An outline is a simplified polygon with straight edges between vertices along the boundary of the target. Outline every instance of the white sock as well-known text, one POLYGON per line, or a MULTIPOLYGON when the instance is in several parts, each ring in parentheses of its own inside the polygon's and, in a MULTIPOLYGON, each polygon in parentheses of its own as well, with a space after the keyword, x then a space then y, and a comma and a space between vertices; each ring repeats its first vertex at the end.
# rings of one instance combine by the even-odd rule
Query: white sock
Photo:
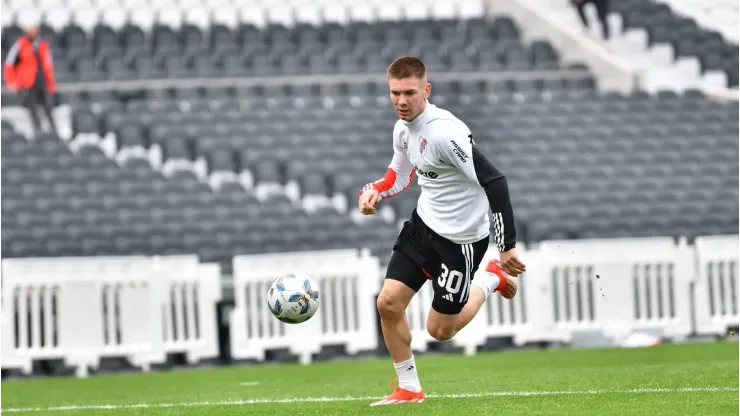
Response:
POLYGON ((478 286, 484 293, 486 301, 488 297, 493 291, 500 283, 500 277, 494 273, 486 272, 475 277, 472 283, 473 286, 478 286))
POLYGON ((404 389, 414 392, 421 392, 421 387, 417 372, 414 356, 409 359, 399 363, 393 363, 399 378, 399 386, 404 389))

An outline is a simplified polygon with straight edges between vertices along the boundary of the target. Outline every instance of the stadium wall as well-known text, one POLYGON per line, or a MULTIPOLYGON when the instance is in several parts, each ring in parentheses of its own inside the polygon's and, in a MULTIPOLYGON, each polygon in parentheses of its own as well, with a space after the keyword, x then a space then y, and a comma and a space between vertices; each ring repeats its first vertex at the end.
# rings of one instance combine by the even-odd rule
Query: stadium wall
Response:
MULTIPOLYGON (((285 349, 307 365, 325 348, 342 347, 347 354, 384 351, 374 306, 382 274, 379 261, 365 250, 337 250, 329 251, 240 256, 234 257, 234 304, 228 320, 229 350, 226 354, 218 329, 221 279, 217 264, 201 264, 196 256, 4 259, 2 297, 2 368, 32 374, 34 360, 61 360, 81 377, 98 368, 101 360, 108 357, 124 358, 133 366, 145 371, 165 362, 170 354, 184 354, 189 365, 226 355, 228 360, 265 361, 270 350, 285 349), (316 316, 301 325, 285 325, 271 316, 263 297, 275 275, 296 270, 309 274, 319 283, 322 303, 316 316)), ((472 355, 491 339, 508 338, 517 346, 536 344, 571 344, 579 336, 593 333, 614 346, 635 331, 649 332, 665 340, 681 341, 693 336, 725 336, 728 328, 738 326, 738 236, 698 237, 693 244, 668 238, 548 241, 521 251, 530 269, 521 279, 518 296, 510 302, 493 295, 478 316, 449 343, 472 355)), ((407 309, 415 351, 429 351, 434 341, 426 332, 426 319, 432 293, 431 285, 426 285, 407 309)))

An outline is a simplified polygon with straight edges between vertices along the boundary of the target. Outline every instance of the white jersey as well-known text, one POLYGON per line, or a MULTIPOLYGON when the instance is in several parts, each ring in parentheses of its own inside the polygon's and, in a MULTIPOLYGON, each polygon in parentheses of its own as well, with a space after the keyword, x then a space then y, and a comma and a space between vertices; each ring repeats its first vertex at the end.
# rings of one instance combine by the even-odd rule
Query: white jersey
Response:
POLYGON ((440 235, 457 244, 470 244, 485 238, 489 235, 489 203, 485 192, 478 180, 472 158, 472 136, 468 126, 449 112, 427 102, 426 110, 411 122, 399 120, 394 127, 393 138, 394 155, 389 168, 390 178, 386 174, 385 185, 379 188, 381 199, 393 196, 410 185, 415 169, 422 192, 417 205, 417 212, 426 225, 440 235))

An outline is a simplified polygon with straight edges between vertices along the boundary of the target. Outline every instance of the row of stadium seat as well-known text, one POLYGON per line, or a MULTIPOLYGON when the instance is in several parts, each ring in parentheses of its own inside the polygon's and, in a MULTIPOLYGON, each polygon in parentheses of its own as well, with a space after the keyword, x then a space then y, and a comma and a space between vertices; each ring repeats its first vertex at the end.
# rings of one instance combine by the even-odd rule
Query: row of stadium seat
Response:
MULTIPOLYGON (((276 24, 262 28, 249 24, 243 24, 233 27, 215 23, 203 28, 193 25, 185 25, 179 28, 157 25, 149 29, 131 24, 118 28, 99 23, 89 33, 77 25, 69 25, 56 29, 46 25, 40 25, 42 36, 52 40, 57 48, 75 49, 94 48, 100 49, 124 47, 148 49, 154 47, 176 48, 180 45, 217 47, 223 45, 249 46, 255 43, 266 46, 275 46, 279 44, 337 44, 388 43, 405 40, 438 41, 454 44, 478 43, 518 38, 519 30, 511 19, 502 17, 489 21, 484 19, 449 20, 429 20, 410 26, 401 22, 390 22, 376 23, 360 22, 344 25, 335 24, 313 25, 304 24, 292 27, 276 24)), ((3 43, 6 47, 22 34, 23 26, 12 25, 3 28, 3 43)))
MULTIPOLYGON (((409 26, 397 22, 380 25, 358 24, 348 26, 326 25, 318 27, 302 26, 291 29, 276 24, 262 30, 250 25, 243 25, 234 30, 224 26, 214 26, 205 31, 195 26, 186 26, 177 31, 165 26, 155 26, 150 33, 136 26, 126 26, 118 32, 107 26, 97 26, 90 37, 80 27, 70 26, 58 33, 47 27, 42 27, 42 35, 53 41, 57 78, 60 82, 135 79, 294 74, 365 73, 382 72, 393 58, 406 54, 421 56, 431 72, 482 70, 500 70, 557 69, 559 59, 551 45, 545 42, 536 42, 529 46, 522 44, 517 28, 510 19, 499 19, 489 23, 482 20, 458 21, 429 21, 427 25, 409 26)), ((6 51, 22 31, 16 26, 4 29, 3 47, 6 51)))

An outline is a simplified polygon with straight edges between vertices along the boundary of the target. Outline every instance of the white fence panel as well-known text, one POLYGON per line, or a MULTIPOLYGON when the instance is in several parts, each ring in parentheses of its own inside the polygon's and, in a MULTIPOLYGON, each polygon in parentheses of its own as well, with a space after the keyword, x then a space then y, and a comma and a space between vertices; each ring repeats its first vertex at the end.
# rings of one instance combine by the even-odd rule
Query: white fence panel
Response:
MULTIPOLYGON (((450 342, 471 354, 490 337, 512 337, 517 345, 532 342, 570 342, 580 331, 597 332, 616 340, 633 331, 656 331, 663 337, 680 339, 693 333, 724 335, 728 326, 738 325, 738 236, 699 237, 693 247, 667 238, 548 241, 531 250, 519 249, 529 271, 518 279, 520 291, 514 300, 503 300, 498 294, 490 297, 475 319, 450 342)), ((2 366, 30 373, 33 359, 62 359, 83 377, 90 368, 97 368, 102 357, 125 357, 142 369, 165 361, 166 353, 185 353, 190 363, 218 355, 216 303, 221 299, 220 269, 217 264, 201 264, 195 256, 4 259, 2 263, 2 300, 0 322, 2 341, 2 366)), ((343 345, 350 354, 378 348, 375 298, 382 282, 378 259, 358 249, 240 256, 234 258, 235 307, 231 316, 231 348, 233 358, 265 360, 266 350, 287 348, 305 364, 325 346, 343 345), (295 271, 306 273, 317 281, 322 302, 316 316, 301 325, 285 324, 274 318, 265 304, 268 287, 277 275, 295 271)), ((427 283, 406 309, 414 351, 425 351, 432 340, 425 328, 433 293, 432 284, 427 283)), ((498 254, 493 247, 476 275, 484 273, 485 261, 498 254)))
MULTIPOLYGON (((516 297, 511 300, 504 299, 498 293, 491 295, 473 320, 450 341, 457 347, 462 347, 467 355, 474 354, 479 346, 483 345, 489 337, 500 337, 513 336, 515 344, 519 342, 519 334, 530 332, 526 317, 527 277, 530 273, 526 273, 518 278, 518 292, 516 297)), ((434 294, 432 282, 428 281, 412 300, 407 308, 406 313, 412 331, 412 349, 418 351, 426 351, 429 343, 437 341, 427 333, 427 321, 434 294)), ((474 278, 484 273, 488 260, 499 257, 496 247, 490 246, 474 278)), ((528 251, 523 247, 518 247, 519 255, 527 265, 531 263, 528 257, 528 251)))
POLYGON ((738 254, 739 244, 737 235, 727 236, 700 237, 695 240, 696 258, 696 280, 694 288, 695 324, 696 334, 725 335, 728 327, 738 325, 740 318, 738 314, 738 254))
POLYGON ((212 358, 218 356, 218 341, 216 307, 222 293, 220 269, 219 264, 200 264, 196 255, 186 255, 182 256, 157 256, 153 258, 154 275, 166 281, 166 299, 161 307, 164 348, 167 353, 185 353, 187 362, 193 364, 205 358, 212 358))
POLYGON ((30 373, 32 361, 39 359, 63 359, 66 364, 76 368, 78 376, 85 376, 90 368, 97 369, 102 357, 125 357, 135 366, 148 370, 152 364, 163 363, 168 352, 184 352, 190 363, 218 355, 216 303, 222 296, 219 265, 199 263, 196 256, 173 256, 154 259, 142 256, 127 257, 3 259, 2 314, 2 366, 30 373))
POLYGON ((231 316, 231 351, 234 358, 264 360, 266 351, 270 349, 287 348, 304 363, 310 363, 313 354, 318 353, 324 345, 344 345, 348 353, 353 354, 361 350, 378 348, 375 313, 375 297, 379 289, 379 261, 365 251, 349 250, 324 251, 240 256, 234 257, 234 285, 235 307, 231 316), (275 277, 290 272, 299 272, 308 274, 318 283, 320 295, 320 306, 317 314, 308 321, 298 325, 285 324, 273 317, 266 303, 266 293, 275 277))
POLYGON ((78 376, 85 376, 90 368, 97 368, 100 358, 108 356, 127 356, 132 363, 145 369, 152 363, 164 360, 164 352, 157 318, 163 289, 153 280, 149 260, 143 257, 99 257, 95 258, 29 259, 3 259, 3 294, 5 301, 3 306, 8 325, 3 336, 8 336, 11 348, 2 350, 3 363, 21 363, 21 370, 27 373, 31 370, 31 360, 61 358, 69 365, 75 367, 78 376))
POLYGON ((528 341, 571 341, 574 333, 581 331, 596 331, 614 339, 622 337, 635 330, 659 331, 664 337, 681 338, 691 333, 690 293, 691 263, 690 250, 684 241, 677 246, 671 238, 645 238, 639 239, 586 240, 549 241, 540 244, 527 281, 534 288, 528 315, 534 318, 533 331, 522 338, 528 341))

